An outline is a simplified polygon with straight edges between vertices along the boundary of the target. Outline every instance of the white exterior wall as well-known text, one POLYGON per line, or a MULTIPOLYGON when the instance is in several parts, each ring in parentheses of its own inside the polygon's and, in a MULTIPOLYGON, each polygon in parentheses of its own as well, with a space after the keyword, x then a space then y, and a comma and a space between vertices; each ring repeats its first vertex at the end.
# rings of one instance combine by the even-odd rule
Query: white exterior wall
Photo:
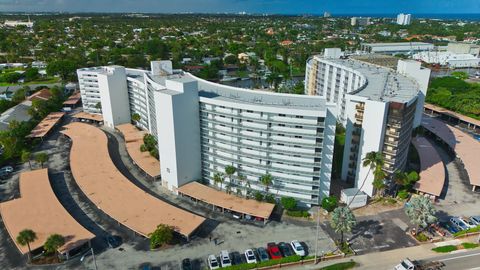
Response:
POLYGON ((104 123, 107 127, 113 128, 118 125, 126 123, 130 123, 131 119, 129 101, 126 78, 125 67, 114 66, 116 67, 106 67, 104 72, 98 74, 98 82, 102 107, 102 112, 104 123))
POLYGON ((401 74, 414 79, 418 83, 420 91, 417 98, 417 106, 414 119, 413 126, 415 128, 419 126, 421 122, 423 111, 424 104, 427 93, 431 70, 427 69, 421 67, 421 63, 416 61, 410 60, 399 60, 397 67, 397 72, 401 74))
POLYGON ((161 91, 157 91, 154 93, 157 116, 156 114, 158 132, 159 150, 161 169, 162 185, 168 189, 176 193, 178 187, 185 184, 196 180, 201 179, 200 131, 199 130, 198 86, 196 81, 180 81, 166 80, 166 86, 167 90, 161 91))

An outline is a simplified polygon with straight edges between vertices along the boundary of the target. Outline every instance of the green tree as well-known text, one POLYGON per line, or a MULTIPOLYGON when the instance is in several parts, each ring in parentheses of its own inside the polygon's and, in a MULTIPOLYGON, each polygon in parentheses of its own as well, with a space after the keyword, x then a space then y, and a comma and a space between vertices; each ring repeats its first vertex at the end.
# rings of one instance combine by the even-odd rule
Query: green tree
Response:
POLYGON ((31 162, 31 152, 24 150, 23 149, 21 156, 21 162, 24 163, 28 162, 30 170, 32 169, 31 162))
POLYGON ((133 113, 135 114, 132 114, 131 118, 133 122, 134 121, 136 123, 137 123, 141 120, 141 116, 137 113, 133 113))
POLYGON ((225 173, 229 179, 229 182, 233 184, 233 175, 235 174, 236 170, 236 169, 233 165, 229 165, 227 166, 226 166, 224 170, 225 170, 225 173))
POLYGON ((69 78, 70 78, 74 77, 77 67, 75 62, 71 60, 67 59, 63 59, 61 60, 57 60, 49 62, 47 66, 46 71, 49 76, 59 75, 63 81, 65 81, 69 78))
POLYGON ((43 246, 45 251, 48 253, 46 254, 52 254, 56 252, 57 252, 57 250, 65 244, 65 240, 63 236, 58 234, 53 234, 49 236, 43 246))
POLYGON ((29 229, 25 229, 21 231, 20 231, 16 238, 17 243, 21 245, 22 246, 27 246, 29 252, 28 253, 28 260, 31 261, 31 250, 30 243, 31 243, 37 239, 37 235, 36 234, 33 230, 29 229))
POLYGON ((328 212, 332 212, 338 205, 338 199, 334 196, 330 196, 322 199, 321 205, 323 209, 327 210, 328 212))
POLYGON ((426 197, 422 196, 416 196, 411 199, 405 207, 405 211, 406 215, 410 218, 411 222, 416 226, 417 232, 419 228, 425 228, 429 225, 435 222, 437 219, 435 215, 436 211, 430 199, 426 197))
POLYGON ((356 219, 352 211, 347 207, 338 207, 333 210, 332 214, 331 225, 335 232, 341 234, 340 244, 343 245, 344 241, 344 233, 349 232, 353 231, 352 230, 356 225, 357 224, 356 219))
POLYGON ((280 201, 284 209, 289 210, 294 210, 297 206, 297 200, 295 198, 289 197, 282 197, 280 201))
POLYGON ((28 68, 27 70, 26 68, 24 75, 26 83, 27 82, 33 81, 37 79, 38 79, 39 75, 38 69, 36 68, 28 68))
POLYGON ((213 177, 214 184, 218 186, 218 184, 220 184, 220 188, 221 190, 224 182, 224 175, 220 172, 216 172, 213 177))
POLYGON ((351 204, 355 199, 355 198, 363 187, 368 177, 372 170, 379 169, 383 166, 383 158, 381 153, 372 151, 373 152, 368 152, 363 160, 362 166, 364 167, 368 167, 369 169, 361 185, 358 189, 357 191, 350 202, 347 207, 349 207, 351 204))
POLYGON ((173 239, 173 235, 174 231, 173 227, 163 224, 161 224, 157 226, 157 227, 154 232, 147 234, 150 239, 150 248, 153 249, 158 248, 156 247, 161 247, 162 245, 170 243, 173 239))
POLYGON ((260 182, 264 185, 265 189, 265 192, 268 192, 269 188, 273 183, 273 178, 271 174, 267 173, 260 177, 260 182))
POLYGON ((35 155, 35 161, 38 163, 40 163, 42 169, 44 164, 44 163, 48 161, 48 155, 46 153, 42 152, 43 153, 39 153, 35 155))

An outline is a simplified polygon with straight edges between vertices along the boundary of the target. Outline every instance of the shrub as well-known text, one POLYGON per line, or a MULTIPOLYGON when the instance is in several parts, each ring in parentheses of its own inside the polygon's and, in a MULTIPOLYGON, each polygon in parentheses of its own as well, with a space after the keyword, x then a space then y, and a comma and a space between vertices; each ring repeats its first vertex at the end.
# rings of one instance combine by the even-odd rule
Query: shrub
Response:
POLYGON ((310 213, 308 211, 294 210, 288 210, 287 212, 286 210, 286 214, 289 216, 296 217, 301 217, 306 218, 310 217, 310 213))
POLYGON ((328 210, 326 211, 331 212, 337 207, 338 203, 338 199, 337 198, 333 196, 329 196, 322 199, 321 205, 323 209, 328 210))
POLYGON ((276 202, 274 195, 270 194, 266 194, 268 195, 265 195, 264 199, 266 202, 275 204, 276 202))
POLYGON ((445 245, 447 246, 442 246, 434 248, 432 250, 439 253, 447 253, 457 250, 457 247, 453 245, 445 245))
POLYGON ((143 143, 140 147, 140 151, 143 152, 144 152, 148 151, 147 146, 144 144, 143 143))
MULTIPOLYGON (((288 263, 297 262, 302 260, 302 256, 295 255, 293 256, 285 257, 280 259, 261 262, 259 262, 255 264, 248 264, 246 263, 238 265, 235 265, 223 268, 221 269, 230 270, 246 270, 265 267, 272 266, 280 264, 288 263)), ((306 259, 308 258, 303 258, 306 259)))
POLYGON ((409 192, 407 190, 403 189, 399 191, 397 195, 398 198, 403 199, 407 199, 409 196, 409 192))
POLYGON ((424 233, 420 233, 415 236, 415 237, 418 241, 423 242, 425 242, 429 240, 429 239, 424 233))
POLYGON ((258 192, 255 192, 254 196, 255 198, 255 200, 259 201, 263 201, 264 199, 264 195, 260 192, 256 191, 258 192))
POLYGON ((466 249, 471 249, 476 248, 480 246, 480 244, 474 243, 465 242, 465 243, 460 244, 466 249))
POLYGON ((289 197, 282 197, 281 199, 281 203, 284 209, 289 210, 294 210, 296 208, 297 204, 297 200, 293 198, 289 197))

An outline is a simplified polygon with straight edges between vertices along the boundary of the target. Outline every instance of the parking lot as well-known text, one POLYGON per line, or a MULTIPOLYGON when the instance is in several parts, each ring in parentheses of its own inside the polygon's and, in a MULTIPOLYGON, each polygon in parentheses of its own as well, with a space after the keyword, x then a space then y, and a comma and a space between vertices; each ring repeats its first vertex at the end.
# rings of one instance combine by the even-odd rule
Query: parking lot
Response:
MULTIPOLYGON (((414 239, 407 235, 407 231, 409 226, 408 219, 405 215, 402 209, 398 209, 371 216, 365 216, 357 218, 357 226, 349 233, 345 234, 345 239, 348 239, 351 244, 352 249, 358 254, 364 254, 369 252, 383 251, 418 245, 414 239)), ((340 239, 340 235, 335 233, 328 223, 327 223, 321 227, 329 234, 332 239, 340 239)))

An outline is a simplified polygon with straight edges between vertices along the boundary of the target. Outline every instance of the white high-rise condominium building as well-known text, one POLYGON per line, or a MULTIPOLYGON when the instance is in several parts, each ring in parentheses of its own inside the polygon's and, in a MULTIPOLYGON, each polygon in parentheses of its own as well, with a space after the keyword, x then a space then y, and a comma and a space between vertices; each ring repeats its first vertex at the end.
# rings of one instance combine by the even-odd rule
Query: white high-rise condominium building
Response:
MULTIPOLYGON (((316 56, 308 59, 306 74, 306 92, 310 95, 320 96, 326 99, 328 103, 336 104, 337 119, 346 129, 346 136, 342 166, 342 179, 347 180, 354 183, 356 187, 360 187, 368 172, 368 168, 362 166, 362 159, 370 152, 382 152, 384 159, 384 171, 391 174, 396 170, 405 168, 412 130, 420 124, 422 110, 429 80, 430 70, 421 68, 420 62, 399 60, 397 71, 354 60, 335 59, 316 56)), ((373 175, 370 173, 362 189, 366 193, 371 196, 374 194, 373 181, 373 175)))
POLYGON ((274 181, 267 191, 278 197, 286 196, 295 198, 305 205, 319 204, 321 198, 329 195, 336 119, 335 106, 326 102, 324 98, 299 95, 280 94, 248 90, 221 85, 202 80, 182 71, 173 71, 169 61, 152 62, 152 71, 129 69, 117 66, 79 69, 77 72, 85 111, 91 113, 102 113, 105 125, 111 127, 131 121, 130 116, 136 113, 142 118, 136 125, 157 137, 160 158, 162 186, 174 192, 182 185, 192 181, 203 179, 213 185, 215 173, 223 173, 226 166, 232 165, 238 170, 232 181, 227 177, 222 187, 245 193, 247 188, 253 192, 267 190, 259 179, 266 174, 270 174, 274 181))
POLYGON ((399 25, 410 25, 411 21, 411 14, 407 14, 401 13, 397 15, 397 19, 396 23, 399 25))
MULTIPOLYGON (((399 65, 399 72, 354 61, 337 59, 342 54, 335 50, 329 50, 329 58, 315 56, 307 62, 306 90, 309 95, 294 95, 242 89, 209 82, 179 70, 172 70, 171 61, 152 62, 151 71, 128 69, 118 66, 78 69, 78 75, 85 112, 102 113, 106 127, 111 127, 132 121, 130 115, 139 114, 141 119, 135 123, 138 127, 148 131, 158 139, 162 186, 174 192, 181 186, 191 181, 202 180, 214 185, 214 175, 225 171, 226 166, 232 165, 238 170, 233 178, 226 177, 222 188, 241 193, 267 190, 276 197, 292 197, 307 205, 318 205, 322 198, 329 195, 336 123, 341 121, 347 128, 347 144, 345 148, 344 175, 356 179, 363 179, 366 171, 360 165, 361 158, 369 151, 382 151, 386 158, 385 170, 403 167, 405 163, 406 151, 412 128, 420 123, 421 109, 428 81, 429 70, 420 69, 416 62, 401 61, 399 65), (272 175, 273 183, 267 188, 259 180, 266 174, 272 175)), ((364 189, 369 195, 373 194, 370 182, 364 189)))

